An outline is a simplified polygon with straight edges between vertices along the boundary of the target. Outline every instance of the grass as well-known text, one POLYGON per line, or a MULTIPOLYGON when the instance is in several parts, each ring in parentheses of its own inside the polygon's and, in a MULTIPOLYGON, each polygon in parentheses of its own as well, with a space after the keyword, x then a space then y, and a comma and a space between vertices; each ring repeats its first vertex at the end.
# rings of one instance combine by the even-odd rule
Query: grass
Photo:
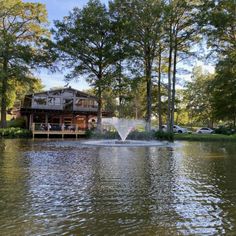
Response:
POLYGON ((180 140, 197 141, 235 141, 236 143, 236 134, 232 135, 214 134, 175 134, 174 136, 174 140, 180 140))

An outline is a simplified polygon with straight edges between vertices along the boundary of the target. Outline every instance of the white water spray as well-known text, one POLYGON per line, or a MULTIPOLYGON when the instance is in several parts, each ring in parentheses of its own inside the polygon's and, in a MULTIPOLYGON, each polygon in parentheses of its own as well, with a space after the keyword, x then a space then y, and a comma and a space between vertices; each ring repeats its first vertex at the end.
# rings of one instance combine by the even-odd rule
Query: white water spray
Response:
POLYGON ((145 122, 142 120, 126 119, 113 117, 111 118, 103 118, 102 120, 102 124, 105 125, 113 125, 119 134, 121 138, 122 141, 125 141, 130 132, 138 125, 145 125, 145 122))

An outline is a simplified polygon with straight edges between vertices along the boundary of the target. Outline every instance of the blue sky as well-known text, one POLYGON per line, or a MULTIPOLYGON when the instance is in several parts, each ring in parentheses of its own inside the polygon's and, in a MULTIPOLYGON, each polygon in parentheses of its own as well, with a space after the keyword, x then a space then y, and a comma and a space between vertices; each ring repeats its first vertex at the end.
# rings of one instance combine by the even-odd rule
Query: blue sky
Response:
MULTIPOLYGON (((24 2, 39 2, 45 4, 48 12, 48 19, 52 27, 53 25, 53 20, 59 20, 63 18, 64 16, 68 15, 69 11, 76 7, 82 8, 89 1, 87 0, 24 0, 24 2)), ((53 87, 63 86, 67 83, 64 80, 64 75, 61 73, 52 73, 46 69, 44 70, 34 72, 36 76, 42 79, 43 84, 45 85, 45 89, 49 89, 53 87)), ((90 87, 89 86, 86 82, 85 78, 81 78, 76 82, 71 82, 70 85, 72 87, 79 90, 84 90, 90 87)), ((198 61, 196 65, 201 65, 207 71, 213 72, 214 68, 211 66, 207 66, 203 64, 203 62, 198 61)), ((183 76, 186 80, 190 80, 190 75, 185 75, 187 76, 183 76)), ((109 0, 102 0, 100 1, 106 4, 107 4, 109 0)), ((191 66, 189 69, 192 70, 191 66)))
MULTIPOLYGON (((24 0, 24 2, 39 2, 45 4, 48 12, 48 19, 52 27, 53 23, 53 20, 60 20, 60 19, 69 14, 67 13, 75 7, 83 8, 82 7, 89 1, 87 0, 35 0, 24 0)), ((46 70, 40 70, 42 71, 37 71, 34 73, 37 77, 41 78, 42 81, 45 86, 45 89, 49 89, 53 87, 63 86, 67 83, 63 81, 64 77, 64 75, 60 73, 51 73, 50 71, 46 70)), ((70 85, 72 87, 79 90, 83 90, 89 88, 89 85, 86 83, 84 78, 82 78, 77 82, 71 82, 70 85)), ((100 1, 106 4, 107 4, 109 0, 102 0, 100 1)))

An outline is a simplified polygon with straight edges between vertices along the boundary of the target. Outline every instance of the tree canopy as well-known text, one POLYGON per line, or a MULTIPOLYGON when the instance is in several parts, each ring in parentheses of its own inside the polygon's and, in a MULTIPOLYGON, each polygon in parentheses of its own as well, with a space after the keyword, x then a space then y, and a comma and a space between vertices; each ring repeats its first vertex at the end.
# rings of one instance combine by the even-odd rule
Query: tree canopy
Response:
POLYGON ((44 64, 48 60, 45 49, 48 45, 49 32, 47 28, 47 14, 45 6, 39 3, 26 3, 20 0, 1 0, 0 17, 0 71, 1 93, 1 126, 5 128, 6 123, 7 95, 12 84, 16 81, 24 81, 24 79, 29 77, 31 73, 30 69, 41 64, 44 64))
POLYGON ((21 0, 1 0, 2 6, 0 10, 0 77, 2 126, 6 125, 6 110, 15 96, 6 96, 9 91, 13 92, 15 87, 37 82, 30 70, 39 66, 48 66, 56 59, 57 67, 67 70, 66 81, 75 80, 82 78, 88 81, 98 99, 98 128, 100 128, 103 108, 121 117, 144 118, 147 122, 146 130, 151 130, 151 121, 154 116, 159 119, 159 127, 166 121, 170 133, 174 124, 179 118, 185 105, 193 123, 207 123, 210 127, 213 121, 229 121, 235 124, 235 67, 236 49, 235 26, 236 22, 234 1, 228 0, 196 0, 192 1, 186 0, 149 0, 145 1, 139 0, 111 0, 108 5, 103 4, 98 0, 91 0, 82 8, 75 7, 61 20, 55 20, 52 32, 54 36, 53 44, 49 39, 50 35, 48 29, 46 7, 39 3, 26 3, 21 0), (193 58, 200 58, 200 42, 206 42, 207 50, 214 60, 216 70, 215 74, 207 74, 196 67, 193 72, 192 81, 186 83, 180 72, 184 63, 189 64, 194 62, 193 58), (178 84, 185 85, 184 89, 178 89, 178 84))
POLYGON ((101 124, 102 110, 102 91, 109 86, 112 77, 115 70, 114 65, 117 59, 116 57, 113 39, 114 35, 111 28, 111 22, 108 10, 105 5, 103 5, 97 0, 90 0, 86 6, 82 9, 75 8, 61 21, 56 21, 54 32, 56 43, 56 48, 60 59, 66 68, 70 69, 70 73, 66 76, 68 80, 77 78, 82 75, 87 76, 89 84, 94 87, 94 88, 98 97, 98 128, 101 124))

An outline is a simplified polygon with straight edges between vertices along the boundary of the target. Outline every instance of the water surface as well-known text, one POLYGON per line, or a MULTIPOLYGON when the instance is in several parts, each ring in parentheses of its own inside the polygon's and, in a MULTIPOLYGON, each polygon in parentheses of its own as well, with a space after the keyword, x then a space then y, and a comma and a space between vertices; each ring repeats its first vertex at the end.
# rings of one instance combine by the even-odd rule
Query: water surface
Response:
POLYGON ((87 147, 80 145, 80 141, 10 140, 0 140, 0 235, 122 235, 236 235, 236 147, 235 143, 199 142, 177 142, 168 146, 159 147, 87 147))

